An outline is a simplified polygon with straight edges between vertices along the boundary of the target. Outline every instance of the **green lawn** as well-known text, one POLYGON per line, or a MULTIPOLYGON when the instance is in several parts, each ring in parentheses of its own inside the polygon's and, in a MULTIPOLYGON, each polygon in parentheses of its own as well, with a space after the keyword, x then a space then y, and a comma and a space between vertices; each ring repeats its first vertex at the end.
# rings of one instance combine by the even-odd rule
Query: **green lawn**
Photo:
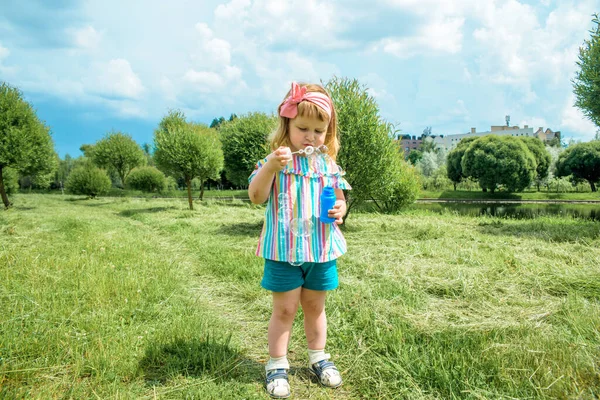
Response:
MULTIPOLYGON (((103 198, 91 201, 72 196, 23 194, 13 197, 14 207, 0 213, 0 398, 127 398, 265 399, 262 377, 266 353, 266 328, 270 313, 270 294, 259 287, 263 262, 254 253, 264 208, 239 201, 198 201, 190 212, 185 199, 103 198)), ((501 220, 412 211, 399 215, 351 214, 344 229, 350 252, 339 260, 341 286, 328 298, 329 348, 346 381, 343 387, 333 392, 319 387, 308 375, 304 339, 299 316, 290 348, 293 398, 329 399, 388 398, 425 399, 592 399, 600 397, 600 223, 573 219, 501 220)))
POLYGON ((579 201, 583 200, 600 201, 600 192, 578 192, 558 193, 542 191, 529 191, 514 193, 509 193, 500 191, 493 193, 489 192, 460 190, 430 191, 426 191, 422 190, 419 195, 419 199, 444 199, 473 200, 553 200, 564 201, 575 200, 579 201))

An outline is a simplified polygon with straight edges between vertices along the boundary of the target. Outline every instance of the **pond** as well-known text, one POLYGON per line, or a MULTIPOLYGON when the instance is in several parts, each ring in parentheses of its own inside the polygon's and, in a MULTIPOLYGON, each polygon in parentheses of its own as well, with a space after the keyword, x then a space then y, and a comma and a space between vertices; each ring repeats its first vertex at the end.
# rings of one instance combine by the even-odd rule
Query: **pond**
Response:
POLYGON ((555 203, 480 203, 452 202, 442 203, 425 202, 412 205, 411 208, 421 210, 427 210, 440 213, 451 212, 459 215, 478 216, 492 216, 504 218, 527 219, 536 218, 540 216, 560 216, 568 218, 578 218, 597 221, 600 221, 600 203, 591 204, 555 203))

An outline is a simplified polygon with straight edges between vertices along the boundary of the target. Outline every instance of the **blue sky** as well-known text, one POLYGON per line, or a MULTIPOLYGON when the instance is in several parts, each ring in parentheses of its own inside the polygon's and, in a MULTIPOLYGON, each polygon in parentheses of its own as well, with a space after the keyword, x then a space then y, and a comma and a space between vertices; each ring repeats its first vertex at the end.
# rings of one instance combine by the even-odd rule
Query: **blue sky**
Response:
POLYGON ((590 34, 592 14, 600 11, 600 0, 373 0, 369 1, 269 0, 196 1, 122 0, 0 0, 0 79, 20 88, 52 130, 58 154, 78 156, 81 144, 94 143, 112 129, 130 133, 136 141, 152 143, 154 128, 169 109, 181 109, 192 120, 209 124, 215 117, 259 111, 273 113, 292 81, 328 81, 333 75, 357 78, 377 100, 383 117, 405 133, 418 135, 429 125, 434 134, 466 133, 474 126, 479 132, 504 123, 505 115, 511 115, 511 125, 542 127, 562 131, 563 137, 586 141, 593 137, 597 128, 573 106, 572 84, 579 47, 590 34))

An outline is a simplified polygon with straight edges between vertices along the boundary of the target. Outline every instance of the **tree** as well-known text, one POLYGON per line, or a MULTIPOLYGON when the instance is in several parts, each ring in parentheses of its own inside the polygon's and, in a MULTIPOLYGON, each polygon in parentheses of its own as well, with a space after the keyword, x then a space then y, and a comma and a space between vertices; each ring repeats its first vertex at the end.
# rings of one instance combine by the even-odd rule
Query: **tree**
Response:
POLYGON ((421 151, 417 150, 411 150, 407 158, 410 163, 414 166, 415 165, 423 158, 423 154, 421 151))
POLYGON ((56 155, 49 128, 39 120, 30 104, 23 100, 22 93, 17 89, 3 82, 0 86, 0 195, 6 209, 11 206, 4 185, 3 170, 9 167, 15 169, 22 175, 40 176, 50 173, 55 167, 56 155))
POLYGON ((462 164, 462 159, 466 150, 473 141, 477 139, 476 137, 468 137, 461 140, 456 147, 449 152, 447 157, 446 164, 446 170, 448 178, 453 182, 454 189, 456 192, 457 186, 462 180, 467 178, 468 176, 463 173, 462 164))
POLYGON ((157 166, 167 174, 183 178, 187 187, 189 208, 193 211, 193 206, 191 190, 191 181, 196 177, 200 178, 202 185, 200 199, 203 198, 204 183, 208 178, 217 179, 223 167, 223 154, 220 141, 215 130, 201 124, 190 123, 185 120, 185 115, 179 111, 171 111, 161 121, 154 135, 154 155, 157 166))
POLYGON ((67 190, 71 193, 85 195, 94 198, 109 191, 111 187, 111 183, 110 179, 105 171, 95 166, 90 162, 88 161, 72 170, 67 180, 66 185, 67 190))
POLYGON ((113 131, 108 134, 94 145, 92 153, 92 160, 99 167, 115 171, 119 178, 123 187, 127 176, 133 168, 141 166, 147 161, 143 151, 130 135, 121 132, 113 131))
POLYGON ((396 160, 401 156, 393 140, 393 126, 381 119, 377 103, 364 86, 355 79, 333 77, 325 86, 332 98, 336 108, 338 127, 341 145, 337 160, 339 165, 346 170, 346 179, 354 189, 347 195, 348 213, 357 205, 366 201, 375 199, 384 202, 393 201, 399 204, 404 204, 404 199, 411 200, 414 188, 410 188, 405 192, 388 189, 397 185, 404 170, 397 170, 405 165, 396 160), (390 197, 394 192, 399 197, 390 197))
POLYGON ((600 141, 594 141, 590 142, 577 144, 570 147, 560 154, 557 163, 556 175, 559 177, 571 175, 575 178, 585 180, 589 182, 592 192, 598 191, 595 185, 600 179, 600 141))
POLYGON ((425 177, 429 177, 433 175, 435 171, 439 168, 438 161, 435 152, 424 152, 421 159, 416 166, 421 175, 425 177))
POLYGON ((551 157, 545 147, 543 142, 539 139, 534 137, 519 137, 518 139, 522 140, 526 145, 535 158, 537 164, 535 181, 538 191, 540 191, 540 186, 545 179, 547 178, 551 161, 551 157))
POLYGON ((126 180, 126 186, 136 190, 140 190, 146 192, 162 192, 166 186, 166 179, 164 174, 156 168, 151 166, 136 167, 131 171, 126 180))
POLYGON ((515 137, 505 136, 488 135, 476 139, 467 149, 462 159, 461 165, 464 175, 477 179, 483 190, 488 189, 493 193, 501 184, 510 192, 521 191, 530 185, 535 175, 536 162, 534 157, 523 142, 515 137))
POLYGON ((432 153, 436 153, 440 150, 437 149, 434 141, 433 138, 427 136, 423 136, 421 144, 419 146, 419 150, 423 153, 431 152, 432 153))
POLYGON ((277 122, 277 118, 261 113, 257 112, 241 116, 221 126, 220 132, 224 157, 224 165, 226 178, 235 185, 240 186, 247 186, 249 177, 253 170, 257 161, 267 156, 270 152, 268 140, 269 134, 275 129, 277 122))
MULTIPOLYGON (((224 117, 220 117, 218 118, 214 118, 211 123, 209 127, 212 128, 219 129, 220 126, 226 122, 225 118, 224 117)), ((231 122, 234 119, 230 119, 231 122)))
POLYGON ((596 126, 600 126, 600 21, 597 14, 594 14, 592 21, 596 26, 590 32, 591 36, 589 40, 584 40, 583 46, 579 47, 579 54, 577 64, 580 69, 576 74, 573 83, 575 98, 576 96, 575 106, 579 108, 585 116, 589 118, 596 126))

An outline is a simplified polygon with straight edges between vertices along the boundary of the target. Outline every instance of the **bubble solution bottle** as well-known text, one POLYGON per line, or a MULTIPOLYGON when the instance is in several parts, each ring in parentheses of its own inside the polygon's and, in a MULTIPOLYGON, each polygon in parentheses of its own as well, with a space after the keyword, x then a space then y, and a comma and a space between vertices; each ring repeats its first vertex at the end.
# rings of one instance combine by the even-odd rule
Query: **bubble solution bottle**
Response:
POLYGON ((333 187, 326 186, 328 187, 324 187, 320 197, 320 214, 319 218, 322 223, 331 223, 335 221, 335 219, 328 216, 328 210, 332 209, 335 204, 336 200, 335 192, 333 187))

